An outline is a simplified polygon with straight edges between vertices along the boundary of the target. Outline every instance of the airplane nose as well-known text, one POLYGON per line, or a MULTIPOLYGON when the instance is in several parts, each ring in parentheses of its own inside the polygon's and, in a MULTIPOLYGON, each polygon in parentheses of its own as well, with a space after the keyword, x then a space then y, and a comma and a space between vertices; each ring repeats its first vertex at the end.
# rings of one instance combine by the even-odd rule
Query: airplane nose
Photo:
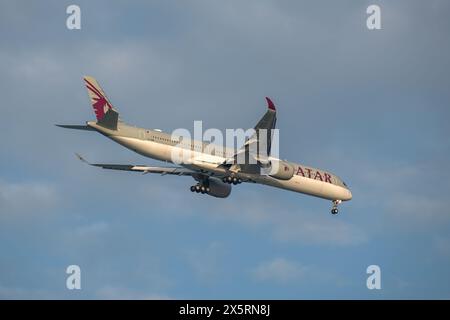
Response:
POLYGON ((350 190, 348 188, 346 191, 346 198, 342 200, 344 200, 347 201, 352 199, 352 194, 350 190))

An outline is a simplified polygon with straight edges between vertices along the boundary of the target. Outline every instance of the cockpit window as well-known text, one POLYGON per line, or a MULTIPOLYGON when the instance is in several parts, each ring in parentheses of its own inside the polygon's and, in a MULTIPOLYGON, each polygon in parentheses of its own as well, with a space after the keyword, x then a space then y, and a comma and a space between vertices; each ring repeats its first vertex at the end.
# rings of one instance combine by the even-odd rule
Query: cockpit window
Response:
POLYGON ((347 186, 347 185, 343 180, 343 184, 346 188, 347 186))

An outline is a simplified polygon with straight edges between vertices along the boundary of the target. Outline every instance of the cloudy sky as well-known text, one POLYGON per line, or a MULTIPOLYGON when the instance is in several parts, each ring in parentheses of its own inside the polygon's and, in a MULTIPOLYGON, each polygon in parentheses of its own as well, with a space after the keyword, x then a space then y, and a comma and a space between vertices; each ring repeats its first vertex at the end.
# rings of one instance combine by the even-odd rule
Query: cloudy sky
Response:
POLYGON ((351 298, 450 298, 450 173, 448 167, 450 155, 450 84, 449 1, 437 1, 204 1, 41 1, 37 2, 2 0, 0 4, 0 87, 1 100, 0 171, 0 298, 80 298, 97 299, 120 298, 260 298, 268 299, 351 298), (251 128, 266 110, 264 96, 271 96, 277 105, 282 158, 330 170, 343 177, 353 192, 353 200, 340 206, 340 214, 332 217, 328 201, 263 186, 237 185, 227 200, 189 193, 192 178, 114 172, 88 167, 75 159, 75 151, 96 162, 159 164, 126 150, 96 133, 69 131, 54 127, 55 123, 81 124, 94 118, 81 77, 87 74, 97 78, 127 123, 170 131, 177 128, 192 129, 194 120, 203 120, 204 128, 251 128), (82 290, 67 291, 65 267, 76 263, 82 269, 82 290), (371 3, 382 6, 382 30, 369 31, 366 26, 366 9, 371 3), (66 29, 66 6, 75 3, 81 7, 82 30, 66 29), (373 264, 381 266, 382 290, 368 290, 366 268, 373 264))

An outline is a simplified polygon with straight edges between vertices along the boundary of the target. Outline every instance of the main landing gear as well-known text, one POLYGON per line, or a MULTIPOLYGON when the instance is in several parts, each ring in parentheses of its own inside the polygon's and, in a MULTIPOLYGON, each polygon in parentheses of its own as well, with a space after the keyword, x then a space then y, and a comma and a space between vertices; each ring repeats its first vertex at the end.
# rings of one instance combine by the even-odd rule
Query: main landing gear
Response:
POLYGON ((229 176, 225 177, 221 180, 225 183, 233 184, 236 185, 242 183, 242 180, 240 178, 229 176))
POLYGON ((191 192, 202 193, 202 194, 206 194, 210 192, 210 188, 209 187, 202 184, 198 184, 190 187, 191 192))
POLYGON ((343 201, 341 200, 333 200, 333 205, 331 211, 332 214, 334 215, 338 214, 339 210, 338 212, 338 205, 343 201))

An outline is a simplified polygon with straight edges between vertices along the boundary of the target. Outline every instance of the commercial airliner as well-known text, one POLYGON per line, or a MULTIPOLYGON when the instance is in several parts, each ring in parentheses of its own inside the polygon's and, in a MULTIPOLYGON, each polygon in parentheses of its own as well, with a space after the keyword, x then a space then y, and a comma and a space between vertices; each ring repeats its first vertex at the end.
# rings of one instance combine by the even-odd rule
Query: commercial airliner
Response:
POLYGON ((164 175, 190 176, 198 182, 190 187, 190 191, 220 198, 225 198, 230 195, 232 187, 244 182, 249 183, 257 183, 322 198, 332 201, 331 214, 338 214, 338 205, 343 201, 352 200, 352 195, 346 184, 337 176, 327 171, 279 159, 271 155, 270 149, 276 122, 276 108, 272 100, 266 97, 267 105, 267 111, 254 128, 254 134, 246 139, 242 147, 238 150, 221 146, 211 149, 211 144, 198 140, 182 138, 163 132, 158 129, 146 129, 128 125, 120 119, 117 109, 113 106, 96 80, 92 77, 86 76, 84 80, 93 109, 96 117, 96 121, 87 121, 85 125, 56 125, 63 128, 96 131, 123 146, 146 157, 178 164, 174 166, 165 166, 159 167, 153 166, 122 164, 90 163, 77 154, 78 158, 90 165, 107 169, 139 172, 146 173, 158 173, 164 175), (263 152, 254 153, 261 148, 259 142, 266 139, 263 152), (174 156, 183 153, 182 161, 174 161, 174 156))

